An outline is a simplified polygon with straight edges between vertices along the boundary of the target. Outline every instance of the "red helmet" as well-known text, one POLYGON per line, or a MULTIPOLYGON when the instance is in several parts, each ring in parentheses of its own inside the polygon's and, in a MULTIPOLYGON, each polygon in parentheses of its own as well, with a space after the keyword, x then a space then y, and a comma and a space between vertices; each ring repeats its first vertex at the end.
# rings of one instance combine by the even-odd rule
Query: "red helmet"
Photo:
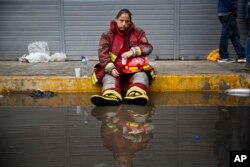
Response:
POLYGON ((146 71, 152 69, 152 68, 149 64, 149 60, 147 56, 139 56, 137 57, 132 57, 128 58, 128 59, 124 67, 123 72, 126 73, 132 73, 140 71, 146 71))

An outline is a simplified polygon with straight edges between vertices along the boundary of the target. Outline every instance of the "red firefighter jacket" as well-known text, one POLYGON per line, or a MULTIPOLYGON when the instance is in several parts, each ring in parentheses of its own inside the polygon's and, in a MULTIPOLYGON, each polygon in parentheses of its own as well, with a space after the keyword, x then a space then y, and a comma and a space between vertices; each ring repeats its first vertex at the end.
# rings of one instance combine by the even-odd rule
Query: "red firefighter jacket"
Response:
MULTIPOLYGON (((116 61, 121 55, 121 51, 123 47, 124 43, 124 40, 127 41, 128 45, 129 48, 133 48, 136 52, 136 56, 147 56, 152 52, 153 48, 151 44, 149 43, 143 30, 134 26, 132 22, 128 30, 121 35, 114 20, 113 19, 110 23, 110 30, 102 34, 99 43, 98 54, 99 58, 99 62, 96 66, 95 64, 94 70, 92 76, 92 80, 94 84, 98 82, 102 83, 101 82, 103 77, 104 77, 105 73, 110 73, 113 68, 117 68, 116 65, 117 65, 116 61)), ((146 70, 151 78, 155 78, 155 73, 153 68, 152 67, 148 69, 150 70, 146 70)))

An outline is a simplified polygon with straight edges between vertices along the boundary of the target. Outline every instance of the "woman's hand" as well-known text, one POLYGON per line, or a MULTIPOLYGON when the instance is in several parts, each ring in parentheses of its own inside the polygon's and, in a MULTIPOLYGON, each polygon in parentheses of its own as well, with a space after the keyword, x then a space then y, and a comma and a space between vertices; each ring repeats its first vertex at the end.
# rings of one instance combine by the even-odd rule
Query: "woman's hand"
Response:
POLYGON ((112 76, 117 77, 119 77, 119 71, 118 73, 117 69, 114 68, 114 70, 113 68, 111 72, 112 76))
POLYGON ((134 56, 134 55, 133 51, 129 50, 131 51, 124 52, 121 56, 122 58, 126 58, 126 59, 132 56, 134 56))

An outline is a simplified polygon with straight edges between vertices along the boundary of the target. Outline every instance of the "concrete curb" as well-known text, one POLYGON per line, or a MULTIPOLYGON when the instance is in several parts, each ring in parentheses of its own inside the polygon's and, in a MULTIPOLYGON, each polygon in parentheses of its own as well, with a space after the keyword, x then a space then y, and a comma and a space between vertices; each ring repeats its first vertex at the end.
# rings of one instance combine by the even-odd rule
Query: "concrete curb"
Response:
MULTIPOLYGON (((245 78, 239 75, 233 74, 197 74, 192 75, 158 75, 150 86, 149 88, 149 92, 157 92, 178 91, 182 92, 199 91, 219 91, 227 89, 236 88, 247 88, 249 84, 245 78)), ((72 93, 89 92, 98 93, 102 90, 100 86, 94 86, 91 81, 90 77, 86 78, 77 78, 70 76, 8 76, 0 76, 0 93, 27 92, 33 90, 45 90, 52 91, 56 93, 72 93)))

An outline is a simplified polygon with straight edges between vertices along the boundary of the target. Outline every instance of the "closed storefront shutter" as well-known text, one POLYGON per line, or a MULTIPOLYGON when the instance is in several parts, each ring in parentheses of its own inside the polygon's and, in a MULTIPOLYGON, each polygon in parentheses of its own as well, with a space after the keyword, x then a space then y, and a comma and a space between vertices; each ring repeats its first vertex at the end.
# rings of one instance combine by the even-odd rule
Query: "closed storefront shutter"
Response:
POLYGON ((94 0, 90 1, 78 1, 66 0, 64 3, 65 34, 66 46, 66 50, 67 54, 74 56, 85 55, 89 56, 93 59, 97 59, 97 54, 98 44, 101 34, 109 29, 109 24, 111 19, 114 19, 119 10, 123 8, 128 8, 132 13, 133 22, 134 22, 136 26, 141 27, 146 33, 150 42, 154 45, 154 50, 152 54, 156 56, 173 58, 174 50, 174 16, 175 0, 158 0, 154 1, 148 0, 139 0, 115 1, 117 0, 97 1, 94 0))
POLYGON ((1 0, 0 3, 0 57, 2 58, 13 59, 17 57, 20 57, 28 52, 28 44, 35 41, 44 41, 48 42, 51 52, 61 50, 60 43, 61 43, 60 28, 60 24, 59 5, 57 0, 45 0, 41 1, 23 0, 1 0))
MULTIPOLYGON (((149 40, 154 46, 153 56, 163 60, 184 58, 185 59, 206 59, 206 55, 213 49, 218 48, 221 28, 220 22, 217 17, 217 0, 154 0, 126 0, 122 1, 112 0, 0 0, 0 59, 13 59, 27 53, 27 48, 29 43, 37 41, 45 41, 49 43, 50 54, 60 51, 65 52, 69 60, 79 60, 81 55, 86 55, 92 60, 98 60, 97 52, 99 40, 102 33, 108 30, 110 20, 115 18, 118 11, 123 8, 128 8, 132 12, 135 25, 142 28, 146 33, 149 40)), ((244 10, 243 1, 239 1, 239 15, 238 20, 240 29, 242 44, 244 45, 247 32, 247 24, 244 18, 244 10)), ((230 54, 235 54, 230 43, 230 54)))
MULTIPOLYGON (((179 28, 180 26, 179 35, 179 50, 179 54, 178 54, 180 58, 189 59, 206 59, 207 54, 211 51, 219 47, 219 43, 221 30, 221 24, 217 16, 217 4, 218 0, 201 0, 203 1, 197 0, 181 0, 180 7, 179 28)), ((241 42, 244 46, 247 31, 246 22, 244 18, 244 7, 243 1, 239 1, 238 22, 239 28, 241 35, 241 42)), ((233 50, 231 42, 229 42, 229 47, 230 55, 235 56, 235 51, 233 50)))

